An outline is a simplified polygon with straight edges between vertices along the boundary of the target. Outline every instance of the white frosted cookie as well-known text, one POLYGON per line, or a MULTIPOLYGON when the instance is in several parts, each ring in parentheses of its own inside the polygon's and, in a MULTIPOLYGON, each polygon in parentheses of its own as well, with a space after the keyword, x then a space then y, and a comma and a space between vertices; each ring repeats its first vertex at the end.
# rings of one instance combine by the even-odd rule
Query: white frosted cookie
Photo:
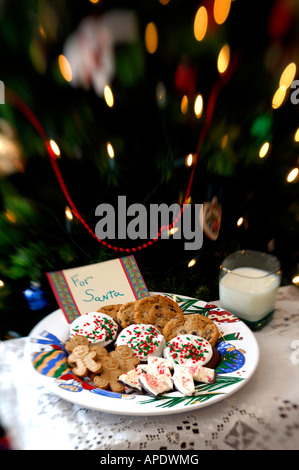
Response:
POLYGON ((179 335, 172 339, 167 343, 165 348, 163 352, 163 356, 167 359, 172 360, 174 364, 180 364, 189 366, 196 363, 203 365, 209 362, 213 355, 213 350, 211 344, 206 340, 198 336, 192 335, 179 335))
POLYGON ((148 355, 161 356, 166 343, 165 339, 160 333, 158 329, 152 325, 148 324, 132 324, 122 330, 118 336, 116 342, 116 346, 125 345, 129 346, 133 351, 135 356, 141 361, 146 362, 148 355))
POLYGON ((95 344, 99 345, 103 347, 107 346, 115 340, 118 332, 118 326, 116 322, 108 315, 103 313, 97 312, 89 312, 91 313, 84 314, 80 316, 73 321, 70 326, 70 336, 71 338, 76 335, 80 335, 86 337, 91 344, 95 344))

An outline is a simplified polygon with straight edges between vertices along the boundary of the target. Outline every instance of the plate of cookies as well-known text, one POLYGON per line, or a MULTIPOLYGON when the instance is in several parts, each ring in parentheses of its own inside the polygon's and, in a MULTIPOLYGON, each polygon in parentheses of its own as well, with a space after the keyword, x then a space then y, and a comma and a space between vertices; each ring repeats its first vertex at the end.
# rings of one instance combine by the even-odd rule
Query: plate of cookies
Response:
POLYGON ((64 399, 88 408, 106 412, 127 415, 153 415, 170 414, 188 411, 214 404, 236 392, 245 385, 255 372, 259 359, 259 348, 253 333, 241 320, 222 308, 194 298, 166 293, 153 292, 147 297, 123 304, 107 305, 94 312, 87 313, 76 318, 72 323, 68 323, 60 308, 46 317, 30 332, 26 348, 26 355, 35 373, 49 390, 64 399))

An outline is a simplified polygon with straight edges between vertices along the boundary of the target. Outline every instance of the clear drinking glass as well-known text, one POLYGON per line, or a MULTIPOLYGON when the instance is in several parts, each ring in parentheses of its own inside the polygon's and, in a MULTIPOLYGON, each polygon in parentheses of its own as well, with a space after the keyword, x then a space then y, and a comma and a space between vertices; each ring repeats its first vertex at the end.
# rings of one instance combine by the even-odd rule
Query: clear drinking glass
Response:
POLYGON ((250 250, 240 250, 230 255, 225 259, 220 267, 219 288, 220 301, 221 307, 237 316, 253 330, 259 329, 269 321, 274 312, 277 291, 281 281, 281 275, 280 262, 276 257, 269 254, 250 250))

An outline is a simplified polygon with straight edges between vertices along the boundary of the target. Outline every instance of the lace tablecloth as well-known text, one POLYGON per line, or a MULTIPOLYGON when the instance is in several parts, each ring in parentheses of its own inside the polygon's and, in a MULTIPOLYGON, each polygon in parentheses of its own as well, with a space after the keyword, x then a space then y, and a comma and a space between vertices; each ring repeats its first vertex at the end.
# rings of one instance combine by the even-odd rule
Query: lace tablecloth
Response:
POLYGON ((260 360, 255 374, 245 386, 233 395, 213 405, 189 412, 163 416, 123 416, 90 410, 63 400, 45 389, 38 380, 37 374, 31 374, 24 360, 24 346, 27 338, 14 339, 0 343, 1 396, 0 403, 0 422, 6 431, 13 449, 24 450, 137 450, 145 451, 158 450, 196 451, 204 449, 208 450, 259 449, 282 450, 299 449, 299 290, 294 286, 280 287, 276 306, 276 310, 271 322, 260 331, 254 333, 260 349, 260 360))

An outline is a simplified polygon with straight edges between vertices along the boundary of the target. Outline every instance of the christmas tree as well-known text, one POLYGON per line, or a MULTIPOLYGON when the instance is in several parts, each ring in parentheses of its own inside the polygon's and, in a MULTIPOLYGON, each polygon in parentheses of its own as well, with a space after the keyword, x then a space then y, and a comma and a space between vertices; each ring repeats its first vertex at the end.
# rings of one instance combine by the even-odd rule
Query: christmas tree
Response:
POLYGON ((0 322, 2 339, 18 334, 26 335, 37 321, 57 307, 45 275, 48 271, 95 263, 133 253, 150 290, 188 295, 208 301, 218 298, 218 275, 220 263, 226 255, 238 249, 248 248, 272 253, 278 257, 282 265, 283 283, 295 283, 299 272, 298 242, 299 224, 298 173, 298 99, 296 91, 299 6, 294 0, 253 1, 207 0, 198 1, 166 0, 139 1, 87 0, 80 2, 42 0, 22 2, 3 0, 0 6, 1 74, 0 103, 0 322), (202 248, 185 251, 183 241, 172 236, 132 240, 128 238, 96 239, 95 228, 98 221, 95 211, 99 204, 109 204, 116 208, 119 196, 126 196, 127 204, 205 204, 214 217, 214 226, 205 228, 202 248), (31 281, 40 283, 39 302, 33 307, 29 297, 32 293, 31 281))

